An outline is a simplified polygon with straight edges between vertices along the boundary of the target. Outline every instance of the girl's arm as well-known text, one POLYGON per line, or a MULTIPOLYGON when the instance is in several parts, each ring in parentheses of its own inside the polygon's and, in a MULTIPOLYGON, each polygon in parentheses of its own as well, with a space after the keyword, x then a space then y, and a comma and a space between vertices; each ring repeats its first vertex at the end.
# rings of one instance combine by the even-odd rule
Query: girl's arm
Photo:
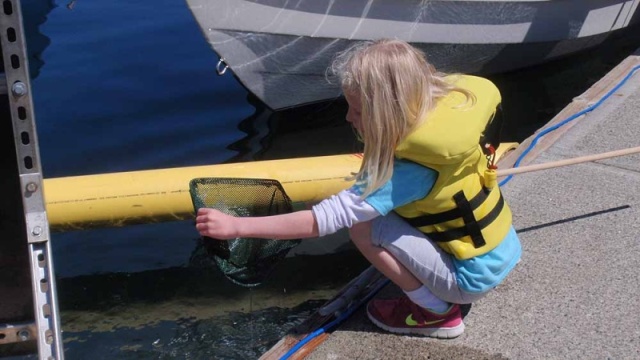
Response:
POLYGON ((359 192, 355 187, 342 191, 315 205, 312 210, 305 210, 287 214, 262 217, 234 217, 213 209, 202 208, 198 210, 196 221, 196 228, 202 236, 225 240, 240 237, 250 237, 272 239, 291 239, 317 237, 333 233, 343 228, 352 226, 357 223, 370 220, 381 215, 385 215, 397 207, 422 198, 426 196, 435 182, 437 175, 435 171, 409 161, 395 160, 393 178, 368 197, 366 201, 360 199, 359 192))
POLYGON ((198 210, 196 221, 196 228, 200 235, 222 240, 234 239, 240 237, 275 239, 283 239, 281 240, 315 237, 318 237, 318 226, 312 211, 306 210, 286 214, 260 217, 236 217, 225 214, 215 209, 203 208, 198 210))

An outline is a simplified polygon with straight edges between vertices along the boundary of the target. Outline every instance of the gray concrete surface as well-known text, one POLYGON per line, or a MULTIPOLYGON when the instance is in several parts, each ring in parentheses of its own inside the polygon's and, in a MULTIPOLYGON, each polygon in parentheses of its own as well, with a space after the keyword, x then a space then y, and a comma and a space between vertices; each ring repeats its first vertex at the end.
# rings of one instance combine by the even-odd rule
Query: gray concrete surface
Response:
MULTIPOLYGON (((465 318, 466 332, 456 340, 440 340, 394 335, 380 331, 370 324, 362 308, 340 326, 307 359, 628 359, 640 359, 640 288, 640 154, 622 157, 517 175, 502 188, 514 214, 514 221, 523 245, 522 260, 506 281, 487 297, 474 304, 465 318)), ((622 88, 595 110, 578 119, 542 151, 526 158, 526 163, 539 163, 640 146, 640 69, 622 88)), ((609 91, 626 73, 598 83, 599 93, 609 91)), ((640 52, 624 61, 632 61, 631 67, 640 64, 640 52)), ((398 291, 390 285, 377 296, 385 296, 398 291)))

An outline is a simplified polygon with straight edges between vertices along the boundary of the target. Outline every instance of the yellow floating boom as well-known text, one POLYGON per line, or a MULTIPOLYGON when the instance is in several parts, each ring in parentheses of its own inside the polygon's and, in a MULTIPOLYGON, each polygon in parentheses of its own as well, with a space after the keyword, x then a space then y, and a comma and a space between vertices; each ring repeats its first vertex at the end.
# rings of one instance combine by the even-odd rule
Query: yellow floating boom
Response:
MULTIPOLYGON (((127 172, 44 179, 44 194, 49 223, 52 231, 65 231, 101 227, 115 227, 135 224, 182 220, 193 218, 193 206, 189 192, 189 183, 193 178, 214 177, 251 178, 258 179, 274 179, 279 181, 293 202, 317 202, 352 185, 348 177, 359 170, 362 159, 361 154, 339 155, 249 162, 127 172)), ((497 157, 516 147, 514 143, 501 144, 497 152, 497 157)))
POLYGON ((57 231, 77 230, 96 227, 114 227, 135 224, 189 219, 193 217, 193 206, 189 192, 189 183, 193 178, 210 177, 230 177, 268 179, 276 179, 281 183, 287 194, 294 202, 304 201, 315 202, 350 186, 352 182, 345 179, 351 174, 358 171, 362 160, 360 153, 343 155, 212 165, 91 175, 44 179, 44 190, 48 219, 52 230, 57 231))

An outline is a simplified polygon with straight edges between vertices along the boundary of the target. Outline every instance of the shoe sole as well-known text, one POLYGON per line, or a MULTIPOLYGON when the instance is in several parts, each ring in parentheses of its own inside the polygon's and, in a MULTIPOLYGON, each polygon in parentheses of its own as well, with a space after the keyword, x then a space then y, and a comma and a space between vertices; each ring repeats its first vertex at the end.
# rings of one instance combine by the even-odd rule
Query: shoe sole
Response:
POLYGON ((396 328, 385 325, 376 319, 367 310, 367 316, 375 325, 384 330, 392 333, 408 335, 418 335, 435 338, 444 339, 452 339, 461 335, 464 331, 465 327, 464 323, 461 322, 458 326, 445 328, 396 328))

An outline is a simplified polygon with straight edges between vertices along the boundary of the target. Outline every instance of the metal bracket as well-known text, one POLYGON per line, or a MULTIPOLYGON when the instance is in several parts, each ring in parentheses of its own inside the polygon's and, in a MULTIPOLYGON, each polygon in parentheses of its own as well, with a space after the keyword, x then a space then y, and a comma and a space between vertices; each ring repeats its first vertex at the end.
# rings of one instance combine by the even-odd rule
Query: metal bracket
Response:
POLYGON ((0 334, 4 335, 0 343, 23 341, 27 339, 37 339, 39 359, 64 359, 51 249, 49 228, 42 189, 43 178, 41 170, 35 120, 30 89, 30 82, 20 0, 3 0, 0 12, 0 35, 5 71, 6 96, 8 96, 15 143, 27 236, 27 244, 29 251, 33 301, 35 310, 35 323, 18 325, 0 324, 0 334))

